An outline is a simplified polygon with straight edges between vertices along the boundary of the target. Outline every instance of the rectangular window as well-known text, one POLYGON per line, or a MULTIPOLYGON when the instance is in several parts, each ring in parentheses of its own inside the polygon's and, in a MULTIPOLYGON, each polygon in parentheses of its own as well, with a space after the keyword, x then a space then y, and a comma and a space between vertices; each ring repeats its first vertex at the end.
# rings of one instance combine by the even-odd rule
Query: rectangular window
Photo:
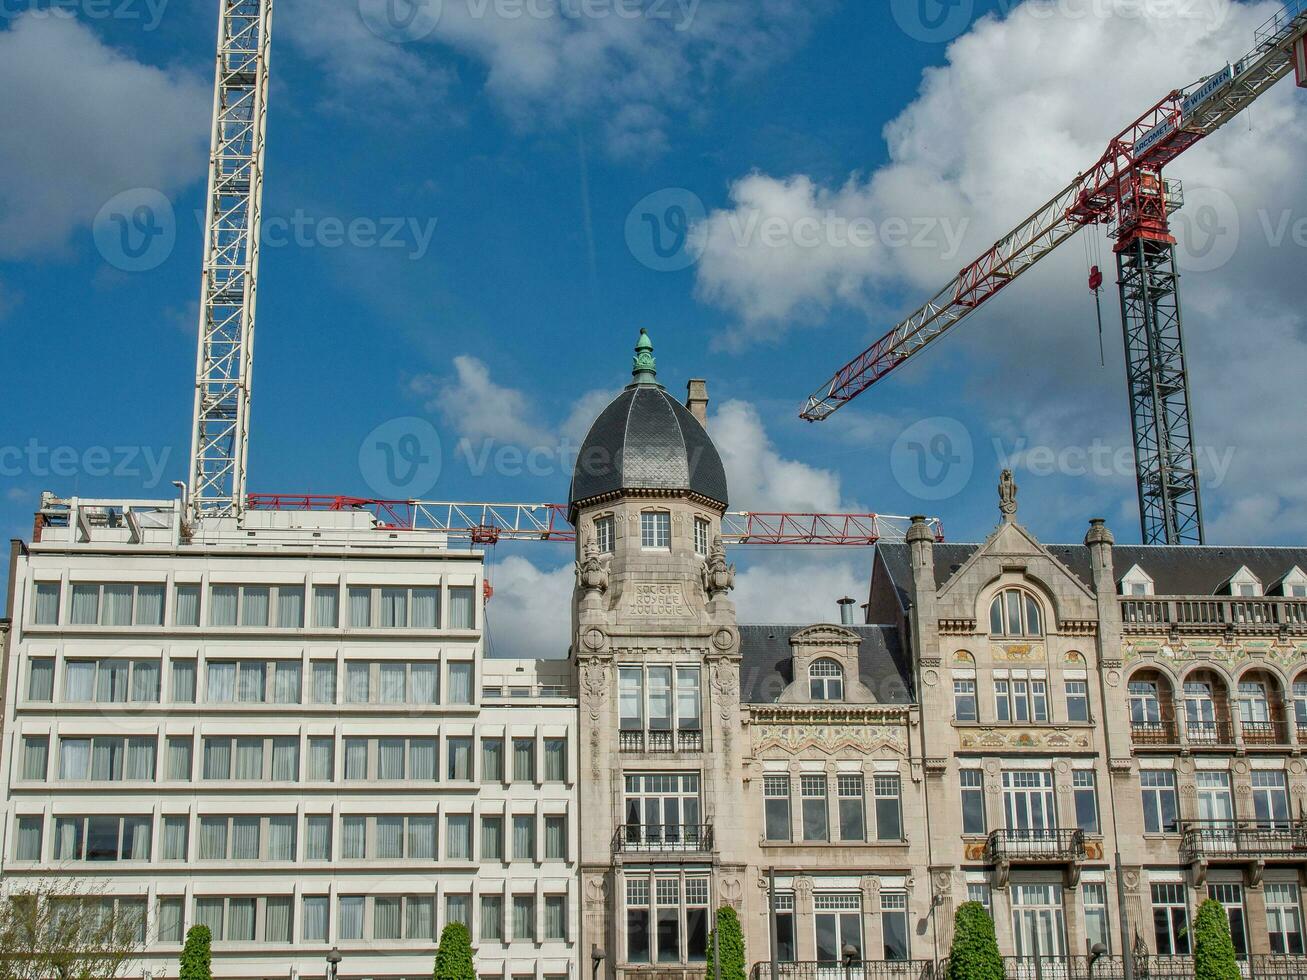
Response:
POLYGON ((45 781, 47 777, 49 750, 49 736, 24 736, 23 741, 23 756, 21 778, 30 781, 45 781))
POLYGON ((370 588, 350 587, 348 591, 349 611, 349 626, 353 628, 366 628, 372 625, 371 610, 372 591, 370 588))
POLYGON ((198 627, 200 622, 200 590, 198 586, 177 586, 175 594, 174 624, 179 627, 198 627))
POLYGON ((1088 686, 1085 680, 1068 680, 1065 684, 1066 694, 1067 716, 1069 722, 1089 722, 1088 686))
POLYGON ((513 782, 535 782, 535 738, 513 738, 512 742, 513 756, 513 782))
POLYGON ((336 661, 311 661, 311 702, 317 704, 334 704, 336 700, 336 661))
POLYGON ((1230 934, 1236 957, 1240 961, 1246 960, 1249 952, 1247 926, 1242 885, 1235 883, 1213 883, 1207 884, 1207 897, 1216 901, 1222 906, 1227 918, 1230 934))
POLYGON ((1186 885, 1179 883, 1153 883, 1151 887, 1151 893, 1156 949, 1159 955, 1189 955, 1191 950, 1186 885))
POLYGON ((998 722, 1010 722, 1012 718, 1011 692, 1009 681, 1005 678, 996 678, 994 682, 995 692, 995 717, 998 722))
POLYGON ((567 744, 566 739, 556 738, 546 738, 544 742, 545 766, 545 782, 562 782, 566 781, 567 755, 567 744))
POLYGON ((775 914, 777 938, 777 959, 781 962, 795 962, 797 958, 797 943, 795 926, 794 893, 776 893, 775 898, 775 914))
POLYGON ((530 895, 514 895, 512 899, 513 913, 513 938, 517 940, 534 941, 536 935, 535 920, 535 904, 534 897, 530 895))
POLYGON ((670 514, 666 512, 641 512, 641 547, 647 549, 670 549, 670 514))
POLYGON ((191 781, 192 772, 193 738, 189 736, 167 736, 166 741, 166 778, 175 781, 191 781))
POLYGON ((633 963, 650 963, 652 950, 650 878, 627 876, 625 884, 626 930, 626 961, 633 963))
POLYGON ((545 859, 567 861, 567 828, 566 817, 561 815, 550 815, 545 817, 545 859))
POLYGON ((1086 883, 1081 884, 1082 907, 1085 925, 1085 935, 1088 948, 1092 949, 1100 944, 1110 953, 1112 948, 1106 885, 1099 883, 1086 883))
POLYGON ((451 814, 447 816, 446 831, 446 857, 451 860, 472 860, 472 818, 470 814, 451 814))
POLYGON ((1073 783, 1074 801, 1078 827, 1086 833, 1095 834, 1100 833, 1095 773, 1091 770, 1078 769, 1073 772, 1073 783))
POLYGON ((328 934, 329 908, 327 896, 304 896, 303 901, 303 916, 301 928, 301 934, 304 942, 326 942, 328 934))
POLYGON ((1266 883, 1264 896, 1266 909, 1268 939, 1271 952, 1275 954, 1301 956, 1304 952, 1304 946, 1299 888, 1296 884, 1284 882, 1266 883))
POLYGON ((1286 830, 1290 828, 1289 811, 1289 800, 1285 773, 1281 770, 1258 770, 1251 771, 1251 778, 1255 819, 1259 828, 1277 829, 1286 830))
POLYGON ((837 778, 838 800, 840 827, 840 839, 844 841, 865 841, 864 798, 864 784, 862 775, 851 775, 839 774, 837 778))
POLYGON ((273 690, 273 703, 284 704, 299 704, 301 700, 302 682, 301 684, 302 666, 299 661, 282 660, 272 662, 273 672, 272 686, 273 690))
POLYGON ((503 901, 502 896, 494 895, 483 895, 480 899, 480 939, 484 942, 502 942, 504 938, 503 925, 503 901))
POLYGON ((904 961, 910 959, 907 901, 906 893, 881 891, 881 907, 884 942, 884 959, 888 961, 904 961))
POLYGON ((42 852, 42 842, 43 820, 42 816, 23 816, 16 819, 16 827, 15 860, 22 861, 40 861, 42 852))
POLYGON ((639 731, 643 729, 643 679, 644 673, 641 667, 620 667, 619 674, 620 727, 622 731, 639 731))
POLYGON ((365 897, 341 895, 338 900, 338 938, 344 941, 364 939, 364 925, 365 897))
POLYGON ((765 839, 769 841, 791 841, 791 819, 790 778, 784 775, 764 775, 763 782, 765 821, 765 839))
POLYGON ((992 896, 990 886, 982 882, 968 882, 967 887, 967 900, 981 904, 989 916, 993 918, 992 903, 992 896))
POLYGON ((161 827, 162 831, 161 858, 166 861, 184 861, 188 859, 188 839, 189 817, 185 815, 167 815, 162 818, 161 827))
POLYGON ((598 549, 601 554, 611 554, 614 549, 614 518, 610 516, 605 516, 596 519, 594 524, 595 530, 595 538, 598 549))
POLYGON ((709 544, 710 524, 707 520, 700 518, 695 518, 694 523, 694 545, 696 555, 703 557, 708 555, 709 544))
POLYGON ((312 623, 313 627, 324 629, 336 629, 339 625, 339 588, 335 586, 314 586, 312 592, 313 600, 312 623))
POLYGON ((42 626, 58 626, 59 614, 60 582, 38 582, 35 586, 33 613, 33 625, 42 626))
POLYGON ((482 783, 502 782, 504 770, 503 760, 504 750, 504 743, 502 738, 482 738, 482 783))
POLYGON ((305 858, 310 861, 327 861, 331 859, 332 819, 330 815, 308 815, 305 819, 305 833, 306 837, 305 858))
POLYGON ((192 659, 173 659, 171 663, 171 696, 173 703, 195 704, 196 696, 196 661, 192 659))
POLYGON ((1178 829, 1178 816, 1175 777, 1174 770, 1157 770, 1141 769, 1140 776, 1144 815, 1144 828, 1147 833, 1176 833, 1178 829))
POLYGON ((961 791, 962 833, 970 835, 984 835, 987 831, 987 824, 985 815, 984 778, 983 769, 961 769, 959 773, 961 791))
POLYGON ((469 736, 458 736, 446 738, 448 779, 461 781, 472 780, 472 762, 473 739, 469 736))
POLYGON ((546 895, 545 899, 544 912, 544 940, 549 941, 563 941, 567 940, 566 903, 565 895, 546 895))
POLYGON ((808 841, 826 841, 830 838, 827 823, 827 784, 825 775, 800 775, 803 822, 803 840, 808 841))
POLYGON ((657 961, 671 963, 680 961, 681 914, 680 909, 680 878, 668 876, 657 876, 655 880, 657 961))
POLYGON ((473 673, 474 665, 470 662, 449 663, 448 672, 449 689, 448 696, 448 703, 454 705, 468 705, 472 703, 473 680, 473 673))
POLYGON ((502 860, 504 855, 503 840, 504 830, 503 817, 498 815, 482 815, 481 820, 481 860, 502 860))
POLYGON ((307 773, 306 777, 309 782, 329 782, 334 780, 334 738, 330 736, 311 736, 308 740, 307 773))
POLYGON ((28 700, 42 702, 49 702, 53 701, 54 677, 54 658, 43 657, 29 659, 28 690, 28 700))
POLYGON ((475 589, 471 586, 450 586, 448 590, 449 600, 449 617, 448 628, 452 630, 474 630, 476 626, 476 618, 475 589))
POLYGON ((855 953, 854 960, 861 960, 863 956, 861 901, 857 893, 816 893, 814 897, 815 914, 814 918, 817 960, 824 962, 837 963, 843 958, 845 946, 852 946, 855 953))
POLYGON ((877 824, 877 840, 903 840, 900 792, 900 778, 896 775, 877 775, 873 777, 877 824))
MULTIPOLYGON (((95 625, 121 627, 132 626, 163 626, 163 605, 164 589, 162 585, 98 584, 87 584, 72 585, 72 607, 70 621, 72 625, 95 625)), ((55 602, 56 617, 58 597, 56 593, 55 602)))
POLYGON ((151 853, 151 818, 147 816, 97 816, 86 817, 58 817, 55 821, 54 861, 114 862, 119 861, 148 861, 151 853))
POLYGON ((518 860, 535 861, 535 816, 531 814, 514 815, 512 819, 513 847, 513 859, 518 860))
POLYGON ((458 922, 468 927, 471 923, 471 896, 467 894, 448 894, 445 899, 446 909, 445 923, 458 922))
POLYGON ((973 722, 977 720, 976 684, 974 679, 955 678, 953 682, 955 715, 955 720, 961 722, 973 722))
POLYGON ((184 899, 176 896, 158 898, 158 940, 163 943, 181 943, 183 938, 183 909, 184 899))
POLYGON ((707 957, 709 888, 708 877, 695 876, 685 878, 686 953, 688 961, 692 963, 706 962, 707 957))

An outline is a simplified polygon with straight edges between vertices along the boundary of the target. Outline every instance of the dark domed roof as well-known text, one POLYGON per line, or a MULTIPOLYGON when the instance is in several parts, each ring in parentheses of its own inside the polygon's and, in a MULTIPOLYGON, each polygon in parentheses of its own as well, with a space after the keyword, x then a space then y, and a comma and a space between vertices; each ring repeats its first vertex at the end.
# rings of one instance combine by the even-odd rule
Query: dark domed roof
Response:
POLYGON ((594 498, 627 490, 650 489, 690 492, 726 506, 728 502, 726 478, 722 461, 708 434, 693 414, 655 381, 651 344, 643 331, 635 362, 636 383, 627 387, 599 415, 582 444, 574 472, 569 500, 572 507, 594 498))

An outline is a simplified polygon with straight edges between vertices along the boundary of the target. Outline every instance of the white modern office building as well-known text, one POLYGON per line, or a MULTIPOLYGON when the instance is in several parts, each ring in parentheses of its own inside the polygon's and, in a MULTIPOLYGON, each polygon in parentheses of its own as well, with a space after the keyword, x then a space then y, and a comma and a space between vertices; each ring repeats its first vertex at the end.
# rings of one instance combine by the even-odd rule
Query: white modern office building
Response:
POLYGON ((107 900, 143 913, 141 975, 175 976, 185 930, 201 922, 212 930, 215 976, 256 978, 324 976, 329 951, 340 950, 340 977, 429 977, 438 930, 455 919, 471 928, 481 976, 541 980, 576 976, 576 863, 576 703, 566 663, 484 659, 483 559, 479 551, 459 549, 438 532, 388 530, 367 513, 250 512, 242 521, 187 527, 175 502, 45 500, 31 543, 15 543, 11 567, 11 633, 5 671, 2 870, 6 888, 21 892, 24 879, 89 881, 107 900))

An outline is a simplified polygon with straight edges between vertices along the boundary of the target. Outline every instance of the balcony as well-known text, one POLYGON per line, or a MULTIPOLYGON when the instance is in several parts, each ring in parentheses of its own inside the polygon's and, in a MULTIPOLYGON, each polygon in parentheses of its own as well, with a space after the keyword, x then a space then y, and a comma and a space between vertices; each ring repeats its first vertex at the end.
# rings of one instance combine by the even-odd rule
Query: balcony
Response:
POLYGON ((1086 859, 1084 832, 1078 829, 1001 829, 990 832, 986 847, 986 860, 990 863, 1066 863, 1081 862, 1086 859))
POLYGON ((619 750, 623 752, 654 753, 689 752, 703 752, 703 734, 701 730, 693 729, 683 729, 675 732, 668 730, 653 731, 631 730, 622 730, 619 734, 619 750))
POLYGON ((1242 721, 1240 725, 1241 732, 1244 743, 1249 746, 1288 746, 1292 744, 1293 740, 1289 724, 1283 721, 1242 721))
POLYGON ((1131 737, 1133 745, 1146 746, 1179 746, 1178 728, 1174 720, 1163 720, 1156 722, 1139 722, 1131 724, 1131 737))
POLYGON ((1253 954, 1245 963, 1241 962, 1241 969, 1245 976, 1255 977, 1259 980, 1300 980, 1307 975, 1307 956, 1287 954, 1253 954))
POLYGON ((1095 959, 1085 956, 1004 956, 1004 976, 1010 980, 1117 980, 1124 977, 1123 956, 1106 954, 1095 959))
MULTIPOLYGON (((840 961, 818 961, 778 962, 776 980, 934 980, 946 976, 941 965, 931 960, 872 961, 856 960, 848 963, 840 961)), ((771 964, 767 962, 754 963, 749 980, 772 980, 771 964)))
POLYGON ((1121 597, 1120 602, 1123 626, 1128 631, 1146 632, 1160 629, 1187 632, 1240 631, 1258 633, 1292 632, 1307 633, 1307 599, 1276 597, 1243 598, 1239 597, 1193 596, 1159 598, 1121 597))
POLYGON ((712 851, 712 825, 661 825, 627 824, 619 827, 613 838, 613 853, 691 853, 712 851))
POLYGON ((1235 742, 1233 723, 1228 720, 1202 721, 1187 720, 1185 724, 1185 735, 1190 746, 1199 747, 1233 746, 1235 742))
POLYGON ((1307 821, 1293 820, 1266 822, 1233 820, 1229 821, 1189 821, 1182 824, 1181 857, 1187 861, 1253 861, 1271 859, 1307 859, 1307 821))

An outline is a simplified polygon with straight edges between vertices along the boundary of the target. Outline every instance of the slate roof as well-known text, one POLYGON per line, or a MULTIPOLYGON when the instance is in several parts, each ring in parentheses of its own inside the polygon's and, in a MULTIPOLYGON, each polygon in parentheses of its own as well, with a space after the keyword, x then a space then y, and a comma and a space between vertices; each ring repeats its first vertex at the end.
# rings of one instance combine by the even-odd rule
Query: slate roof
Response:
MULTIPOLYGON (((773 703, 793 678, 791 636, 812 624, 802 625, 739 625, 742 658, 741 673, 741 700, 748 703, 773 703)), ((874 693, 881 704, 914 704, 910 667, 907 654, 903 649, 898 627, 882 625, 857 625, 847 628, 860 635, 859 660, 860 680, 874 693)))
MULTIPOLYGON (((1113 548, 1114 573, 1118 581, 1137 563, 1153 580, 1156 595, 1214 595, 1243 566, 1247 566, 1267 588, 1275 584, 1296 566, 1307 572, 1307 547, 1285 547, 1168 546, 1118 545, 1113 548)), ((937 585, 942 587, 981 545, 977 544, 948 543, 934 545, 933 555, 937 585)), ((911 582, 910 554, 907 544, 879 544, 876 549, 907 607, 905 591, 911 582)), ((1092 589, 1092 574, 1089 550, 1083 545, 1052 544, 1044 546, 1092 589)))
POLYGON ((631 384, 599 414, 582 444, 573 476, 569 499, 571 505, 618 491, 637 489, 681 490, 696 493, 726 506, 729 498, 722 459, 704 428, 690 411, 658 384, 631 384))

